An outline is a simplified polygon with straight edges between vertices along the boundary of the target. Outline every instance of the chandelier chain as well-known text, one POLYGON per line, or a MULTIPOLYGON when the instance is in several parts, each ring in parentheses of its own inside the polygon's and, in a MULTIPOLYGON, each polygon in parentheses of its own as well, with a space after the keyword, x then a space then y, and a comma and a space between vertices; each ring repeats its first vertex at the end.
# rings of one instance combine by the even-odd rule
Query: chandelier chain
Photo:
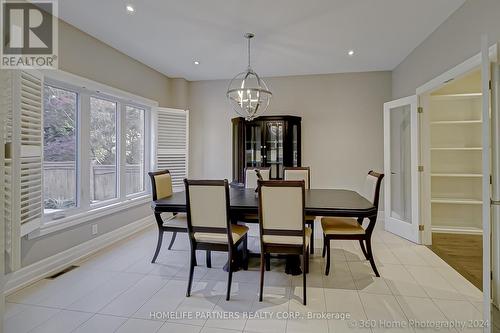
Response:
POLYGON ((250 70, 251 66, 251 57, 250 59, 251 55, 250 50, 251 44, 250 46, 251 40, 251 38, 248 38, 248 67, 250 70))

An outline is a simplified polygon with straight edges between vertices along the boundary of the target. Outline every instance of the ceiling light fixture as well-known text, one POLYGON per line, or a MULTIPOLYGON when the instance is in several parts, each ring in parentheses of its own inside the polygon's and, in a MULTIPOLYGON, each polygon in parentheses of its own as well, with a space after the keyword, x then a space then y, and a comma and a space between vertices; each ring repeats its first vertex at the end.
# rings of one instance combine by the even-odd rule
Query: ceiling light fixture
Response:
POLYGON ((246 70, 236 75, 230 82, 226 95, 232 106, 234 111, 239 115, 243 117, 248 121, 252 120, 265 112, 269 105, 272 94, 268 89, 266 84, 251 67, 250 56, 250 41, 255 35, 252 33, 247 33, 243 36, 248 40, 248 66, 246 70))
POLYGON ((129 5, 126 6, 126 9, 129 14, 130 12, 130 14, 135 12, 135 10, 133 6, 129 4, 129 5))
POLYGON ((195 60, 194 63, 195 65, 199 65, 201 63, 199 61, 195 60))
POLYGON ((353 56, 354 54, 354 50, 349 50, 348 53, 349 56, 353 56))

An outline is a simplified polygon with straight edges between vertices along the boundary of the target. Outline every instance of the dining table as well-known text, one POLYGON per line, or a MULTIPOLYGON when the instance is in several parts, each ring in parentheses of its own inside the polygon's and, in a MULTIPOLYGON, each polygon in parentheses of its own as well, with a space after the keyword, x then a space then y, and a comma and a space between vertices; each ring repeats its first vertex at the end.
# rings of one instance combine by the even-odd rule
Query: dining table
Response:
MULTIPOLYGON (((306 215, 316 216, 351 217, 359 219, 366 218, 370 220, 376 219, 377 215, 377 208, 367 199, 355 191, 346 189, 305 189, 305 205, 304 209, 306 215)), ((229 193, 231 221, 235 224, 242 217, 251 214, 258 214, 258 209, 259 203, 258 196, 254 189, 250 189, 237 187, 231 187, 229 193)), ((175 213, 186 212, 186 196, 184 191, 173 192, 171 196, 153 201, 151 206, 155 213, 162 213, 166 212, 175 213)), ((292 264, 287 266, 295 266, 289 270, 293 275, 300 274, 300 260, 291 259, 292 264)), ((253 222, 245 220, 245 224, 253 222)), ((255 219, 253 223, 259 223, 255 219)))

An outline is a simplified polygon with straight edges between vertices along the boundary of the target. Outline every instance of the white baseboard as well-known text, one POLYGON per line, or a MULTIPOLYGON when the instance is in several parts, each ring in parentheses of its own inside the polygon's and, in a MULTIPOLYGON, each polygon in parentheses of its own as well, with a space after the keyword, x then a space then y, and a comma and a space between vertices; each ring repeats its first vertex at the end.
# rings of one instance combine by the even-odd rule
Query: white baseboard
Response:
POLYGON ((4 294, 8 295, 24 287, 37 281, 60 271, 78 261, 97 252, 98 251, 108 246, 134 234, 154 224, 153 218, 149 216, 140 220, 109 232, 57 254, 39 261, 28 266, 22 268, 5 276, 4 294))

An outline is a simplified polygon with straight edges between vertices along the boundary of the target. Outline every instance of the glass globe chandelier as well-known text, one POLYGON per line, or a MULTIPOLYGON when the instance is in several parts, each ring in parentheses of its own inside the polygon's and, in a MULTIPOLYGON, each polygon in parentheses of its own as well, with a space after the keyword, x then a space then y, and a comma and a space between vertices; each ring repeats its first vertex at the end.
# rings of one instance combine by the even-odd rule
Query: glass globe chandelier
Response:
POLYGON ((247 33, 243 36, 248 40, 248 65, 247 70, 236 75, 230 82, 226 95, 231 104, 233 109, 239 116, 243 117, 248 121, 250 121, 264 113, 269 106, 272 94, 268 89, 267 85, 251 67, 250 56, 250 41, 255 35, 252 33, 247 33))

